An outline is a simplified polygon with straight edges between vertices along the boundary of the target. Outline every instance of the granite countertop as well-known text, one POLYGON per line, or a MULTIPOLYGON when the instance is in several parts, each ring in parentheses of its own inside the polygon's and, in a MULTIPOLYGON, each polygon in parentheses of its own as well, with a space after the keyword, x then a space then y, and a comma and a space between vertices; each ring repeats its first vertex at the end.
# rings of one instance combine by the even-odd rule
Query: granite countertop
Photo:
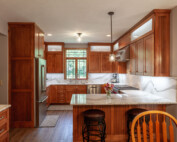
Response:
MULTIPOLYGON (((81 83, 83 82, 78 83, 76 80, 76 83, 72 82, 73 83, 66 82, 68 81, 64 82, 60 82, 57 80, 47 80, 46 85, 47 87, 51 85, 102 85, 106 83, 104 82, 105 83, 101 82, 87 82, 81 83)), ((119 85, 127 85, 124 83, 112 83, 110 84, 119 85)))
POLYGON ((6 109, 12 106, 10 105, 0 105, 0 112, 1 112, 6 109))
POLYGON ((69 104, 74 105, 138 105, 143 104, 141 105, 150 104, 167 104, 165 105, 172 104, 177 104, 177 102, 176 101, 172 101, 168 99, 163 98, 159 96, 156 96, 147 92, 138 90, 126 90, 122 91, 125 94, 111 94, 111 98, 109 100, 106 95, 107 94, 73 94, 72 96, 71 103, 69 104))

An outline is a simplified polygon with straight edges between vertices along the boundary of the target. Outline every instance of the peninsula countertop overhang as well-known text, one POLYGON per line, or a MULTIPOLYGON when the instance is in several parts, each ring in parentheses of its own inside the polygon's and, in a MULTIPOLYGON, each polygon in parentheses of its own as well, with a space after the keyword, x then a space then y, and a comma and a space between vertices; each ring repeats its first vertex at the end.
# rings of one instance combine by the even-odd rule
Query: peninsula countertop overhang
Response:
POLYGON ((155 104, 170 105, 177 104, 177 102, 176 101, 172 101, 168 99, 166 99, 162 97, 151 94, 150 93, 138 90, 139 91, 133 90, 127 90, 125 91, 121 91, 125 94, 111 94, 111 98, 107 98, 106 94, 73 94, 72 97, 70 105, 107 105, 138 105, 143 104, 141 105, 151 104, 155 104))

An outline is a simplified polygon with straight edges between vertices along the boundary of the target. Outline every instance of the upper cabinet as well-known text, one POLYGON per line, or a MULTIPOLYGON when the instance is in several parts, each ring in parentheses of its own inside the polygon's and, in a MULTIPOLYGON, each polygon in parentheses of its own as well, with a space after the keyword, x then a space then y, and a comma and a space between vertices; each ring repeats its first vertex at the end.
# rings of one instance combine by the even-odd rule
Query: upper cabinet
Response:
POLYGON ((113 62, 109 61, 109 55, 111 54, 112 48, 111 44, 109 43, 89 43, 89 73, 112 73, 112 63, 113 62))
POLYGON ((131 74, 143 75, 152 76, 169 76, 170 74, 170 10, 154 10, 146 16, 139 22, 128 31, 121 37, 117 40, 114 43, 113 48, 117 42, 119 46, 118 50, 128 45, 130 45, 130 60, 129 65, 130 63, 129 69, 131 74))
POLYGON ((47 73, 63 73, 63 53, 64 43, 58 42, 45 42, 46 47, 46 51, 47 67, 47 73))
POLYGON ((44 37, 44 33, 36 24, 35 26, 35 57, 38 58, 38 57, 41 58, 45 59, 45 50, 44 37))

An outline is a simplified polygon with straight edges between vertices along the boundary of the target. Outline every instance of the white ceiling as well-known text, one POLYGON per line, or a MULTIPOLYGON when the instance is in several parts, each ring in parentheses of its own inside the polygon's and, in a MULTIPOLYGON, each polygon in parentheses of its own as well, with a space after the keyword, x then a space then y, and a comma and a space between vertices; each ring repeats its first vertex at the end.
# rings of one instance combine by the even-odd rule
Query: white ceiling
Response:
POLYGON ((44 36, 46 41, 60 42, 73 43, 77 43, 76 36, 73 35, 76 33, 81 32, 86 35, 82 37, 82 43, 93 42, 110 42, 110 37, 105 36, 110 33, 110 18, 106 13, 110 11, 114 11, 116 13, 113 17, 113 39, 115 40, 141 19, 153 9, 171 9, 177 5, 177 0, 0 0, 0 17, 4 19, 7 22, 34 22, 41 27, 45 33, 51 33, 54 35, 51 37, 44 36))

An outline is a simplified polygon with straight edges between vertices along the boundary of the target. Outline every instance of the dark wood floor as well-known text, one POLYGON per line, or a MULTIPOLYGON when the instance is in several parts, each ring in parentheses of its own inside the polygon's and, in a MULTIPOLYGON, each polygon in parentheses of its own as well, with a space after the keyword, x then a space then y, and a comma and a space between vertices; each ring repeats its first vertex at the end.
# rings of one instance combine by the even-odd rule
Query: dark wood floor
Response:
POLYGON ((57 114, 59 115, 59 119, 57 123, 56 127, 42 128, 19 128, 11 129, 10 132, 10 142, 72 142, 73 140, 72 135, 73 137, 73 115, 72 111, 48 111, 48 114, 57 114))

